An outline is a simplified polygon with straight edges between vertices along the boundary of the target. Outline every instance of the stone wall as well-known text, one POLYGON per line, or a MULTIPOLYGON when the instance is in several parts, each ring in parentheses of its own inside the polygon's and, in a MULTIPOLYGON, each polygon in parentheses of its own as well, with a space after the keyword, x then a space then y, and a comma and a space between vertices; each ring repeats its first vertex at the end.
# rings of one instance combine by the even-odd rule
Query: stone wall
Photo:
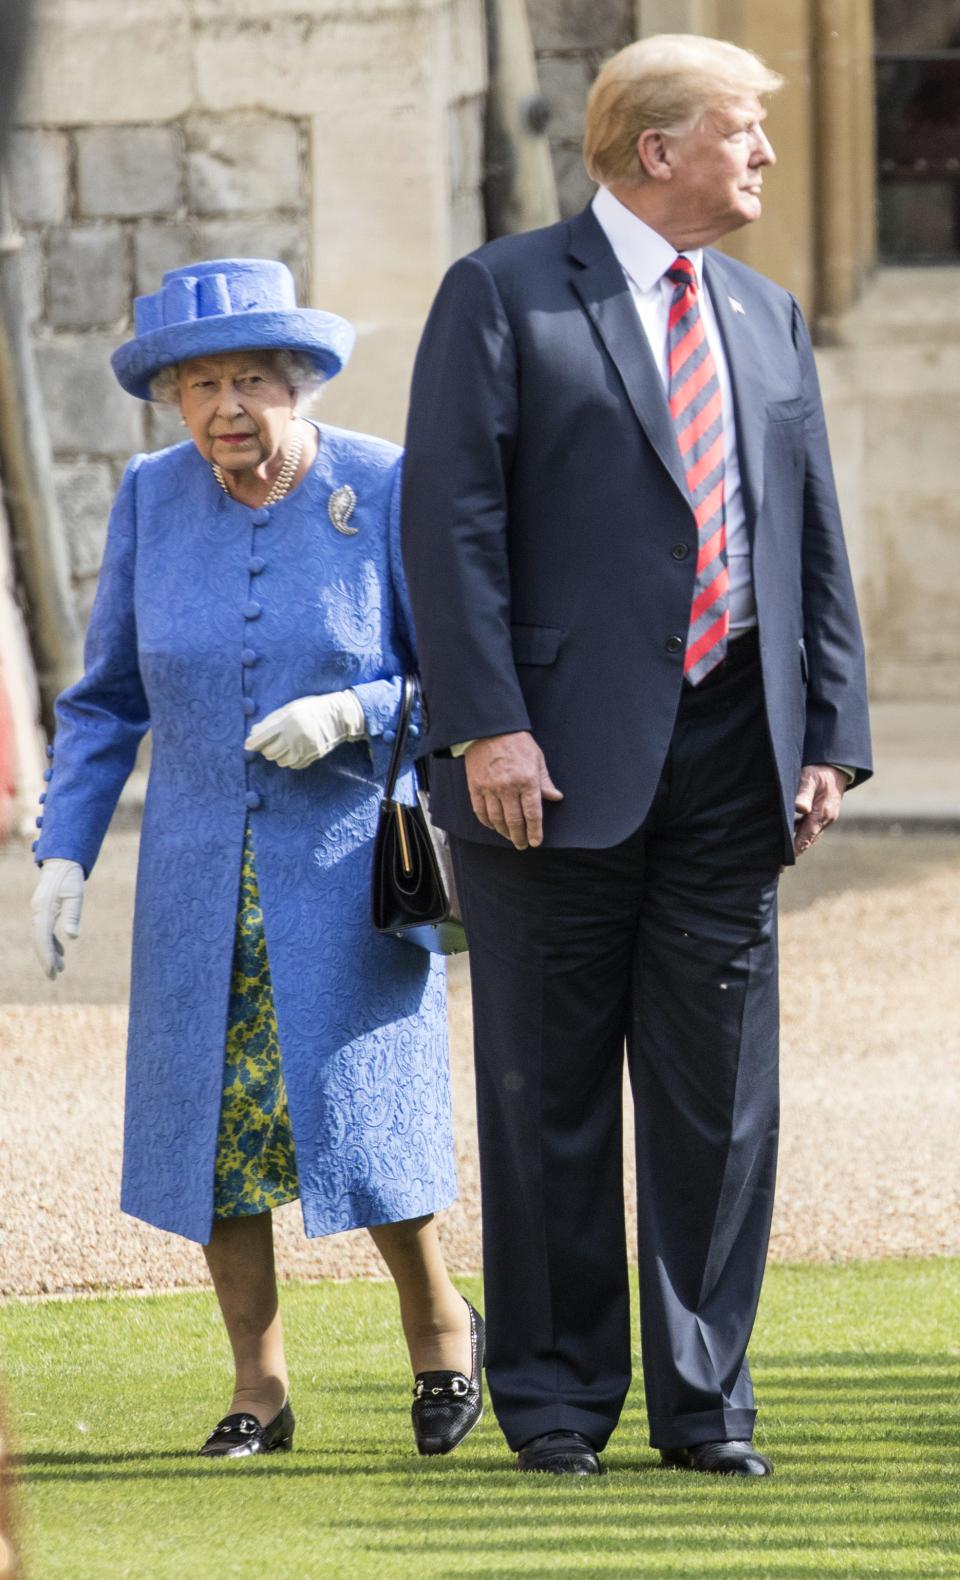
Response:
POLYGON ((562 216, 570 216, 583 208, 596 191, 583 166, 581 151, 584 109, 587 93, 603 61, 638 36, 635 0, 605 0, 601 6, 594 0, 527 0, 541 90, 552 112, 548 132, 562 216))
POLYGON ((400 437, 413 352, 433 291, 448 261, 482 241, 482 118, 486 62, 481 0, 126 0, 39 0, 34 55, 8 165, 13 208, 23 236, 30 311, 55 456, 55 471, 82 613, 86 614, 100 561, 110 503, 127 457, 183 437, 177 416, 126 397, 110 373, 109 353, 130 334, 132 296, 156 290, 164 270, 196 260, 236 255, 281 257, 296 273, 301 300, 342 313, 356 323, 360 337, 353 365, 324 398, 329 420, 400 437))

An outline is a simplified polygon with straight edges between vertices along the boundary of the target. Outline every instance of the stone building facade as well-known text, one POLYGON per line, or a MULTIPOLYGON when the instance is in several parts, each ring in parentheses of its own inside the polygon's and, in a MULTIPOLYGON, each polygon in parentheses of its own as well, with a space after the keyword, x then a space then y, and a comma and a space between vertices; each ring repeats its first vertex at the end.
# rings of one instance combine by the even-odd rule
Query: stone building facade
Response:
MULTIPOLYGON (((229 252, 270 252, 290 261, 307 300, 345 314, 360 331, 353 364, 323 397, 323 413, 335 422, 400 438, 411 365, 425 314, 445 265, 483 240, 483 121, 487 72, 483 0, 123 0, 38 0, 37 46, 10 171, 31 287, 31 312, 55 449, 56 473, 82 604, 89 602, 111 495, 126 456, 179 435, 168 414, 145 411, 119 392, 109 372, 108 353, 128 332, 131 296, 155 287, 164 267, 229 252)), ((950 466, 953 435, 960 426, 960 275, 955 268, 877 268, 874 20, 892 7, 869 0, 526 0, 542 90, 552 110, 549 135, 562 213, 576 212, 592 194, 579 155, 584 98, 599 63, 631 38, 660 31, 696 31, 727 37, 756 50, 788 79, 771 108, 769 129, 782 158, 767 185, 763 222, 728 239, 729 250, 792 290, 814 326, 850 546, 865 618, 875 696, 893 701, 955 694, 960 677, 960 631, 953 589, 960 583, 960 523, 950 466)))
POLYGON ((157 289, 163 271, 195 260, 238 255, 280 257, 294 270, 301 299, 346 315, 360 330, 357 352, 346 379, 323 397, 330 420, 399 437, 412 353, 438 276, 448 261, 482 241, 482 126, 486 77, 483 0, 125 0, 40 0, 36 46, 8 164, 11 200, 20 231, 38 364, 49 420, 58 490, 82 615, 92 598, 112 496, 128 456, 183 437, 176 414, 137 403, 121 391, 110 372, 109 353, 131 333, 133 296, 157 289))

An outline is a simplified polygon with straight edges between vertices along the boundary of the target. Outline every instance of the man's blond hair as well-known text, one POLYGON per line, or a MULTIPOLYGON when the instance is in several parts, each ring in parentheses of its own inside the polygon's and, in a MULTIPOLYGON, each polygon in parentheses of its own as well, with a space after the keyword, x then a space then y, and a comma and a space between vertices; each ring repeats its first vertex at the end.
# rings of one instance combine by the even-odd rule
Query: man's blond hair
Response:
POLYGON ((618 52, 602 68, 588 97, 583 152, 587 171, 599 185, 646 180, 636 147, 643 131, 653 129, 679 136, 693 129, 706 112, 745 95, 767 96, 781 89, 784 79, 766 66, 756 54, 729 42, 697 35, 663 34, 641 39, 618 52))

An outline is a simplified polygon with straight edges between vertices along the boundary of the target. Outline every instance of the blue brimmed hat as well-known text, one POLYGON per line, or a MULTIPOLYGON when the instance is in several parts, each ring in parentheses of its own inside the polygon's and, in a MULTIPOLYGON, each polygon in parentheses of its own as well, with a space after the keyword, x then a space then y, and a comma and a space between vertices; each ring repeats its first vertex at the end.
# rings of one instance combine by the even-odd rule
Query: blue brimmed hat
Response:
POLYGON ((149 383, 161 369, 181 361, 223 352, 288 349, 307 355, 326 378, 334 377, 347 364, 355 343, 355 331, 347 320, 331 313, 297 307, 294 278, 284 263, 257 259, 223 259, 193 264, 166 272, 159 292, 135 299, 135 337, 118 348, 110 360, 122 388, 142 399, 150 399, 149 383))

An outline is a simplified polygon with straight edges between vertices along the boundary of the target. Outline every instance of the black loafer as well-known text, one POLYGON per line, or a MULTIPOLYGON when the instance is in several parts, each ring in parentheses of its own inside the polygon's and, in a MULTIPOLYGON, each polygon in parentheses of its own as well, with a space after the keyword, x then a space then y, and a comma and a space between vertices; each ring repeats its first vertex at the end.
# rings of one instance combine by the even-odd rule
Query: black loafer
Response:
POLYGON ((605 1473, 595 1449, 588 1438, 575 1431, 555 1431, 537 1436, 522 1446, 518 1454, 516 1470, 584 1476, 605 1473))
POLYGON ((240 1458, 262 1453, 291 1450, 295 1424, 295 1419, 288 1400, 277 1415, 263 1427, 254 1416, 244 1412, 231 1414, 220 1421, 200 1449, 199 1454, 206 1457, 240 1458))
POLYGON ((774 1467, 770 1459, 759 1453, 749 1441, 733 1440, 705 1443, 660 1451, 664 1466, 717 1474, 766 1477, 772 1475, 774 1467))
POLYGON ((485 1346, 485 1328, 483 1317, 466 1301, 470 1313, 471 1369, 470 1378, 457 1371, 427 1371, 416 1375, 411 1416, 417 1448, 421 1455, 447 1454, 457 1447, 483 1417, 482 1374, 485 1346))

